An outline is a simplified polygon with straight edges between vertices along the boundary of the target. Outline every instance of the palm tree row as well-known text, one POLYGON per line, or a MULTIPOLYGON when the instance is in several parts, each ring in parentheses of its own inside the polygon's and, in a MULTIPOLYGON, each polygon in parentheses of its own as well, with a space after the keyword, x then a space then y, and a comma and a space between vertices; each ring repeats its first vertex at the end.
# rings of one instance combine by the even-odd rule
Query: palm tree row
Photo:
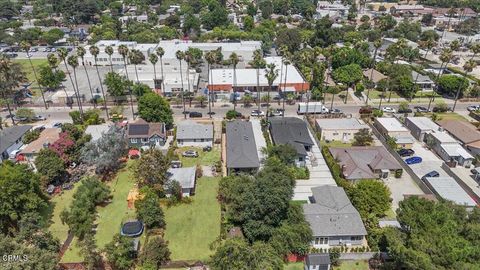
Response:
POLYGON ((31 59, 30 53, 29 53, 31 46, 28 42, 23 41, 20 43, 20 47, 25 51, 31 67, 36 81, 41 93, 41 94, 45 109, 48 109, 44 94, 44 91, 39 83, 39 82, 36 71, 31 59))
MULTIPOLYGON (((75 84, 74 80, 73 80, 69 70, 68 65, 74 65, 78 66, 78 59, 76 63, 73 59, 70 59, 67 64, 68 51, 64 48, 61 48, 57 50, 58 57, 60 58, 60 59, 64 64, 67 73, 71 82, 72 86, 79 110, 81 118, 82 120, 83 118, 83 109, 80 97, 80 94, 76 85, 78 86, 78 84, 75 84)), ((77 67, 73 67, 74 69, 77 67)), ((65 97, 68 98, 68 97, 69 96, 65 97)))
POLYGON ((0 58, 0 91, 2 99, 5 101, 9 115, 11 120, 14 125, 16 124, 12 112, 10 105, 9 96, 14 95, 14 91, 20 86, 20 83, 26 82, 26 77, 24 72, 23 72, 21 67, 18 63, 14 63, 6 56, 2 55, 0 58))
MULTIPOLYGON (((90 46, 89 50, 90 54, 94 57, 94 63, 96 70, 96 71, 100 85, 104 106, 104 107, 106 114, 108 120, 109 118, 109 114, 107 104, 107 102, 103 86, 103 84, 98 68, 97 59, 98 61, 99 48, 95 46, 90 46)), ((107 47, 105 50, 109 56, 110 58, 110 63, 111 61, 111 53, 113 54, 113 50, 112 53, 110 50, 111 49, 114 50, 110 47, 110 48, 107 52, 108 46, 107 47)), ((111 70, 113 70, 113 67, 111 67, 111 70)))
MULTIPOLYGON (((118 46, 118 53, 122 56, 124 64, 125 73, 126 75, 127 81, 129 81, 129 77, 127 67, 127 57, 129 54, 129 50, 127 46, 122 44, 123 45, 118 46)), ((133 101, 132 92, 130 84, 129 83, 128 88, 130 99, 130 103, 132 114, 133 119, 135 119, 135 114, 133 105, 133 101)))

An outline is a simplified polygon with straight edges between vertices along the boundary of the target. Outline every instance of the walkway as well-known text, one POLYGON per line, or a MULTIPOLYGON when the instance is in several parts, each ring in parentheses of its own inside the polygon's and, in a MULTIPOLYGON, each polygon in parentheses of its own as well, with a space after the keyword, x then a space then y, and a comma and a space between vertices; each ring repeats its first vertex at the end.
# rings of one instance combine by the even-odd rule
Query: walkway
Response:
POLYGON ((267 147, 267 145, 262 131, 260 119, 251 119, 252 126, 254 135, 255 142, 256 144, 258 157, 260 161, 261 165, 261 167, 263 166, 263 162, 265 157, 263 153, 263 149, 267 147))
POLYGON ((310 176, 309 180, 297 180, 296 183, 293 200, 308 200, 308 197, 312 195, 311 188, 324 185, 329 185, 336 186, 336 183, 332 176, 330 171, 324 159, 320 149, 315 140, 310 130, 309 131, 310 137, 315 143, 309 156, 309 160, 307 160, 307 167, 310 172, 310 176))

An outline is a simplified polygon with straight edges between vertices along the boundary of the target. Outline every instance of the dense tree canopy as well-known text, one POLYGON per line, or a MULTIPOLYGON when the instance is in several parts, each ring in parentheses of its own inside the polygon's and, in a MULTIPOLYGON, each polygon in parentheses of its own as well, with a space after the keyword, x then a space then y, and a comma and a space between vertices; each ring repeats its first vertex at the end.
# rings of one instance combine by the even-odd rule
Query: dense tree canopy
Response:
POLYGON ((140 186, 149 185, 147 186, 153 187, 158 190, 163 190, 163 187, 166 183, 168 178, 167 171, 170 166, 170 162, 167 156, 164 155, 161 150, 157 149, 149 149, 144 151, 134 166, 134 174, 137 181, 140 186))
POLYGON ((138 104, 138 108, 139 116, 143 119, 148 122, 162 122, 166 124, 167 128, 172 127, 173 121, 172 112, 168 101, 164 98, 152 92, 146 94, 139 98, 138 104))
POLYGON ((39 153, 35 160, 35 166, 38 172, 42 177, 42 182, 45 184, 55 183, 58 184, 63 180, 66 174, 65 163, 56 152, 48 148, 43 148, 39 153))
POLYGON ((160 205, 160 200, 157 194, 153 192, 147 192, 142 199, 135 202, 135 206, 137 214, 137 218, 143 222, 148 228, 165 228, 164 214, 160 205))
POLYGON ((438 91, 441 93, 447 94, 452 96, 456 96, 457 91, 461 91, 459 93, 459 97, 462 97, 464 93, 467 89, 469 85, 469 83, 467 79, 466 78, 454 75, 442 75, 438 80, 438 91))

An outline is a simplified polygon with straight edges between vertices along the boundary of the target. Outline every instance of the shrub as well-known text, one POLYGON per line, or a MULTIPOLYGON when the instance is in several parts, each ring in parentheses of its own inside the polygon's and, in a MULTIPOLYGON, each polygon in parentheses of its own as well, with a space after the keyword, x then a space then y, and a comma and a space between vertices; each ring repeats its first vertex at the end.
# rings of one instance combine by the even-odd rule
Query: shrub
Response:
POLYGON ((396 170, 395 173, 395 178, 400 178, 401 177, 403 173, 403 169, 398 169, 400 170, 396 170))
POLYGON ((327 146, 323 146, 322 149, 322 153, 335 181, 336 181, 337 185, 346 189, 349 189, 351 185, 348 181, 341 176, 341 169, 333 157, 330 153, 327 146))
POLYGON ((383 115, 383 111, 378 109, 374 109, 373 112, 373 116, 376 117, 382 117, 383 115))
POLYGON ((29 130, 31 131, 27 131, 23 137, 22 141, 24 145, 25 144, 28 144, 38 139, 39 137, 41 132, 38 130, 29 130))
POLYGON ((242 116, 242 114, 234 110, 229 110, 226 114, 226 119, 228 119, 229 120, 238 118, 242 116))

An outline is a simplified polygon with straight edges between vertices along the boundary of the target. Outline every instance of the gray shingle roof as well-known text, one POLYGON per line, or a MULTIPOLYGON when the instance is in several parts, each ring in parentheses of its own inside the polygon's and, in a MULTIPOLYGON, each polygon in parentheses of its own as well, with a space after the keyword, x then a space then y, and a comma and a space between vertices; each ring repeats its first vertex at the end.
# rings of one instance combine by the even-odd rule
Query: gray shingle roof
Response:
POLYGON ((313 254, 308 254, 306 258, 306 264, 310 266, 323 265, 328 265, 331 263, 329 254, 327 253, 311 253, 313 254))
POLYGON ((195 186, 196 167, 185 167, 183 168, 169 168, 168 171, 169 179, 171 180, 175 180, 179 182, 182 188, 194 188, 195 186))
POLYGON ((191 121, 181 121, 177 126, 177 131, 176 138, 179 139, 213 139, 213 126, 210 122, 210 124, 201 124, 191 121))
POLYGON ((236 121, 227 122, 226 127, 226 154, 227 168, 258 168, 260 165, 252 125, 253 123, 239 120, 234 120, 236 121))
POLYGON ((20 126, 14 126, 5 128, 2 130, 0 130, 0 153, 2 153, 8 149, 11 146, 19 139, 29 130, 33 127, 30 125, 22 125, 20 126))
POLYGON ((337 236, 360 235, 367 235, 367 232, 364 226, 359 213, 353 206, 349 200, 343 188, 334 186, 320 186, 318 187, 312 188, 313 198, 312 204, 304 204, 303 207, 305 218, 310 225, 314 236, 337 236))
POLYGON ((276 145, 283 144, 289 144, 293 146, 297 151, 298 155, 306 155, 305 146, 311 146, 314 144, 309 134, 308 129, 306 123, 302 120, 298 118, 292 117, 287 117, 279 119, 272 119, 270 125, 270 130, 272 137, 273 141, 276 145))

